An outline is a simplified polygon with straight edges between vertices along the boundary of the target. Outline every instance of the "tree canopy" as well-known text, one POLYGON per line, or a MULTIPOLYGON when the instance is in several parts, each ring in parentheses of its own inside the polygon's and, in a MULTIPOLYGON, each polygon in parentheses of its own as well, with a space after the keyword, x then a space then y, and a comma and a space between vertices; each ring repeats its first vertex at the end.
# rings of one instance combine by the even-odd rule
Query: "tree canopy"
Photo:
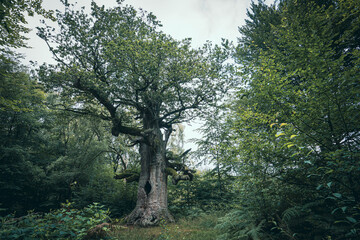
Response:
MULTIPOLYGON (((25 18, 24 11, 30 16, 34 16, 34 14, 38 14, 50 19, 55 20, 52 11, 46 11, 42 6, 42 0, 3 0, 0 4, 0 47, 12 47, 17 48, 26 46, 25 40, 29 39, 23 34, 25 34, 32 30, 25 26, 24 26, 27 22, 25 18)), ((1 49, 2 52, 4 49, 1 49)))
POLYGON ((268 7, 261 1, 253 4, 246 25, 239 28, 240 34, 236 57, 244 81, 231 108, 233 113, 228 122, 233 141, 232 145, 226 145, 236 156, 229 164, 237 161, 241 185, 247 198, 242 201, 245 208, 231 214, 222 226, 226 229, 226 223, 236 216, 247 221, 238 223, 237 231, 228 229, 228 234, 239 234, 243 236, 277 239, 307 239, 323 238, 338 239, 343 238, 356 239, 357 233, 359 190, 359 86, 359 3, 355 1, 298 1, 286 0, 268 7))
MULTIPOLYGON (((111 9, 105 9, 93 3, 91 16, 87 16, 84 12, 74 12, 68 8, 63 15, 58 15, 61 30, 61 34, 52 34, 51 29, 41 28, 39 34, 48 44, 58 62, 58 66, 43 67, 41 72, 42 82, 55 87, 61 87, 61 94, 77 96, 83 102, 88 101, 94 104, 99 104, 107 111, 101 114, 96 111, 91 112, 102 118, 113 121, 113 135, 121 133, 138 136, 143 135, 142 131, 135 121, 128 121, 129 116, 134 112, 136 118, 145 113, 153 115, 160 123, 160 127, 167 128, 174 124, 184 121, 185 117, 190 117, 192 112, 185 114, 186 110, 197 109, 209 102, 214 101, 225 88, 227 84, 218 84, 219 80, 225 82, 223 71, 221 64, 226 60, 226 55, 222 49, 218 47, 212 49, 209 44, 198 50, 191 49, 189 39, 177 41, 158 30, 160 23, 153 15, 144 12, 139 14, 130 6, 121 6, 111 9)), ((89 113, 92 110, 89 105, 89 113)))
MULTIPOLYGON (((179 179, 192 179, 191 171, 177 164, 170 164, 169 161, 176 159, 166 154, 166 147, 174 125, 193 118, 199 110, 220 99, 228 86, 228 72, 223 63, 228 59, 229 43, 225 40, 222 46, 212 47, 210 42, 200 49, 191 49, 189 38, 178 42, 158 29, 161 25, 154 15, 143 12, 138 13, 133 7, 125 5, 120 2, 118 7, 106 9, 93 2, 90 16, 86 15, 83 10, 74 12, 68 4, 65 13, 58 13, 57 17, 61 33, 56 33, 49 27, 39 28, 39 36, 45 40, 58 63, 56 66, 42 66, 39 72, 40 80, 63 97, 73 98, 74 104, 61 107, 74 112, 95 116, 112 122, 112 135, 125 134, 131 136, 134 144, 140 143, 141 169, 138 198, 143 198, 151 193, 155 196, 156 192, 152 186, 158 185, 159 178, 166 183, 167 173, 179 179), (152 173, 151 166, 154 160, 161 169, 152 173), (188 177, 179 177, 175 171, 182 171, 188 177), (150 181, 152 174, 161 174, 150 181)), ((158 222, 161 218, 157 214, 150 216, 146 216, 147 220, 141 220, 140 224, 145 225, 158 222)), ((164 192, 159 195, 166 195, 166 184, 161 187, 164 192)), ((167 211, 166 206, 160 209, 161 214, 167 211)), ((166 200, 161 201, 167 206, 166 200)), ((136 216, 134 221, 138 221, 136 216)))

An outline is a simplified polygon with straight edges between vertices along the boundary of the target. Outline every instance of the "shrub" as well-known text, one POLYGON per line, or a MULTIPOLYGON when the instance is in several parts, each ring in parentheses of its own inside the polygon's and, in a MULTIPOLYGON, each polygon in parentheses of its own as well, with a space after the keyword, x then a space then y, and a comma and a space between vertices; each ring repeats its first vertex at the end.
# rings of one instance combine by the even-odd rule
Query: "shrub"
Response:
POLYGON ((0 235, 0 239, 77 239, 83 239, 87 234, 89 230, 109 220, 109 211, 105 210, 103 206, 97 203, 94 203, 80 210, 72 208, 72 204, 70 202, 63 204, 61 208, 42 215, 30 212, 26 216, 19 218, 15 218, 11 215, 1 218, 0 235))
POLYGON ((122 181, 114 179, 114 174, 112 169, 106 166, 101 169, 94 171, 94 173, 86 184, 83 185, 79 184, 72 189, 72 193, 73 195, 72 200, 77 208, 82 208, 88 205, 93 202, 97 202, 105 206, 110 209, 112 218, 120 218, 131 212, 135 207, 136 203, 137 191, 137 183, 126 183, 122 181))

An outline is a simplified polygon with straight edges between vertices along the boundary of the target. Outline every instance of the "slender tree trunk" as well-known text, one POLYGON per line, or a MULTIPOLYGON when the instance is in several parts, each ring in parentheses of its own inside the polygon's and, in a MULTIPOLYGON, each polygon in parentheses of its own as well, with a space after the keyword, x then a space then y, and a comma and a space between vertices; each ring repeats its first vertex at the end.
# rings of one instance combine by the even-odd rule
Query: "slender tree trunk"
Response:
POLYGON ((147 226, 157 225, 162 220, 169 222, 173 222, 174 220, 168 210, 167 195, 167 175, 165 171, 166 167, 166 161, 165 154, 166 148, 164 140, 158 124, 151 123, 151 125, 147 119, 143 125, 148 129, 152 129, 147 143, 140 143, 141 166, 141 170, 138 188, 137 204, 135 208, 127 218, 127 222, 134 225, 147 226), (149 124, 153 128, 150 128, 149 124))

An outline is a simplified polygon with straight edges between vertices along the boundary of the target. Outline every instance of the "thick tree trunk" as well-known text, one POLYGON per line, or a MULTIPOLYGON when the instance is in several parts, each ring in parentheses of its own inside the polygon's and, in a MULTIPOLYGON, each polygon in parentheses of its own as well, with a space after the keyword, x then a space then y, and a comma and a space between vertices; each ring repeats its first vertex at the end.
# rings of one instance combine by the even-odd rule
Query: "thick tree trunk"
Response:
POLYGON ((150 124, 148 125, 144 124, 146 128, 153 127, 147 143, 140 143, 141 169, 138 188, 137 203, 135 208, 127 218, 128 225, 129 224, 144 226, 148 226, 157 225, 162 220, 169 222, 173 222, 174 220, 168 210, 167 195, 167 185, 166 162, 165 154, 166 152, 166 147, 159 126, 156 124, 150 124))

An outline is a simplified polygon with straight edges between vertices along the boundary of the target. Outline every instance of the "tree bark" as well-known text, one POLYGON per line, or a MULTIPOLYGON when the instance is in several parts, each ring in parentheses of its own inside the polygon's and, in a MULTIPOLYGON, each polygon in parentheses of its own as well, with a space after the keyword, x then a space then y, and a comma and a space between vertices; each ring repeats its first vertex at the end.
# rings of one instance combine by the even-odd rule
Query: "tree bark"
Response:
POLYGON ((135 208, 127 218, 127 223, 142 226, 150 226, 157 225, 162 220, 169 222, 174 222, 173 218, 168 210, 167 193, 166 153, 166 145, 158 123, 147 116, 144 119, 144 129, 152 129, 146 141, 140 143, 141 169, 138 187, 137 203, 135 208))

